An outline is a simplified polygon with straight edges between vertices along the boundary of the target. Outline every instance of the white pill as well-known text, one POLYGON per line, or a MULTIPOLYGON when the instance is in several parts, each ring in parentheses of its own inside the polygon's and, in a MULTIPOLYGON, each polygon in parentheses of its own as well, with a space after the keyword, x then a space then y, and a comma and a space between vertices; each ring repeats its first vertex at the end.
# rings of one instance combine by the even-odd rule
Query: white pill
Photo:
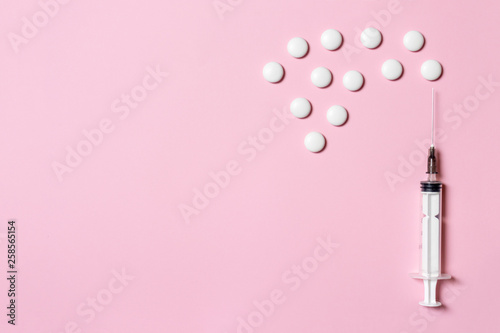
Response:
POLYGON ((342 36, 339 31, 338 31, 334 29, 329 29, 325 31, 324 31, 322 35, 321 36, 321 45, 328 50, 335 50, 339 48, 341 46, 342 42, 342 36))
POLYGON ((332 125, 336 126, 340 126, 344 124, 346 122, 348 114, 345 108, 339 105, 335 105, 331 107, 330 107, 327 112, 327 119, 332 125))
POLYGON ((420 32, 416 31, 410 31, 405 34, 403 41, 404 44, 407 49, 414 52, 418 51, 423 47, 424 43, 424 38, 422 34, 420 32))
POLYGON ((364 81, 364 79, 361 73, 355 70, 352 70, 344 74, 343 80, 343 84, 348 90, 352 91, 356 91, 360 89, 363 85, 364 81))
POLYGON ((310 133, 306 135, 304 142, 306 147, 309 151, 314 152, 314 153, 319 152, 324 149, 326 142, 325 138, 324 137, 321 133, 317 132, 310 132, 310 133))
POLYGON ((282 66, 279 63, 275 62, 269 62, 264 66, 263 71, 263 75, 266 80, 272 83, 274 83, 278 82, 282 80, 284 74, 284 70, 282 66))
POLYGON ((314 85, 320 88, 322 88, 326 87, 331 84, 332 79, 332 75, 330 71, 327 68, 323 67, 319 67, 315 69, 314 69, 311 74, 311 80, 314 85))
POLYGON ((438 61, 434 60, 427 60, 422 64, 421 69, 421 73, 424 78, 430 81, 432 81, 436 80, 441 76, 442 72, 442 67, 440 63, 438 61))
POLYGON ((307 54, 308 50, 308 45, 307 41, 302 38, 298 37, 296 37, 291 39, 288 43, 287 47, 288 51, 293 57, 297 58, 301 58, 303 57, 307 54))
POLYGON ((290 110, 293 115, 298 118, 303 118, 307 117, 310 113, 312 108, 310 102, 305 98, 300 97, 302 98, 297 98, 293 100, 290 106, 290 110))
POLYGON ((369 27, 364 30, 361 34, 360 38, 363 45, 368 48, 373 49, 379 46, 382 40, 382 36, 379 30, 376 29, 372 27, 369 27))
POLYGON ((403 72, 403 68, 401 64, 398 60, 393 59, 389 59, 383 63, 381 70, 384 77, 389 80, 396 80, 400 78, 403 72))

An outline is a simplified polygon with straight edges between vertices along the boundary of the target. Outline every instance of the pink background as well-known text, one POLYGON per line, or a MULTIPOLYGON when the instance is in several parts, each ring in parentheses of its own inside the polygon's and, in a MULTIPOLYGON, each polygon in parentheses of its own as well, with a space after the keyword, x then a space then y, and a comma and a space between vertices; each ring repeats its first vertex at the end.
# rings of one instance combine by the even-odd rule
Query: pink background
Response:
POLYGON ((0 186, 0 269, 6 272, 6 233, 8 219, 17 219, 18 230, 17 328, 6 325, 7 279, 0 282, 1 328, 3 332, 207 332, 492 332, 500 329, 498 267, 500 250, 498 153, 500 85, 485 86, 479 77, 500 83, 498 1, 402 1, 396 6, 385 1, 230 1, 231 10, 218 15, 212 1, 72 1, 59 7, 59 12, 15 53, 8 33, 20 34, 24 15, 30 19, 41 8, 36 0, 0 1, 0 88, 0 186), (445 184, 444 271, 454 278, 440 284, 439 295, 445 306, 428 310, 417 304, 423 297, 423 283, 407 276, 418 269, 419 215, 419 183, 426 169, 416 142, 429 138, 431 86, 436 89, 437 125, 443 135, 439 143, 442 179, 445 184), (64 163, 67 145, 73 149, 85 138, 81 131, 95 129, 103 119, 110 119, 113 128, 81 163, 59 181, 51 166, 55 162, 64 163), (313 113, 306 119, 289 119, 249 162, 249 137, 261 135, 273 120, 295 97, 307 97, 313 104, 313 113), (123 120, 112 109, 113 102, 142 83, 149 66, 170 74, 123 120), (196 192, 211 182, 210 172, 223 171, 232 160, 240 173, 229 177, 231 182, 185 223, 179 207, 191 204, 196 192), (356 46, 356 32, 378 17, 384 43, 374 51, 356 46), (284 81, 273 86, 262 78, 262 67, 269 61, 280 61, 287 71, 284 81), (437 82, 427 82, 420 74, 420 65, 429 58, 442 62, 445 73, 437 82), (328 52, 319 43, 322 31, 337 28, 345 38, 341 50, 328 52), (395 57, 404 65, 404 77, 393 83, 379 73, 383 61, 395 57), (315 88, 309 80, 311 70, 324 65, 333 72, 334 83, 326 89, 315 88), (287 40, 299 35, 310 43, 310 53, 299 61, 286 52, 287 40), (321 131, 329 143, 322 153, 307 152, 302 141, 309 131, 321 131), (326 120, 326 110, 335 103, 347 107, 349 120, 343 127, 332 127, 326 120), (421 30, 427 42, 418 53, 407 52, 401 41, 408 30, 421 30), (353 68, 364 74, 365 86, 354 94, 341 85, 343 74, 353 68), (311 259, 320 243, 329 238, 338 245, 322 263, 311 259), (401 158, 414 163, 391 189, 386 179, 388 173, 398 174, 401 158), (259 315, 255 302, 269 305, 270 294, 283 294, 271 314, 259 315), (307 277, 290 284, 290 268, 304 263, 311 271, 307 277), (106 304, 92 316, 79 314, 78 307, 91 311, 86 302, 96 297, 106 304), (113 274, 123 271, 134 278, 120 287, 113 274), (250 316, 256 327, 238 328, 250 316), (459 113, 452 109, 465 103, 468 109, 459 113), (358 51, 346 57, 349 47, 358 51))

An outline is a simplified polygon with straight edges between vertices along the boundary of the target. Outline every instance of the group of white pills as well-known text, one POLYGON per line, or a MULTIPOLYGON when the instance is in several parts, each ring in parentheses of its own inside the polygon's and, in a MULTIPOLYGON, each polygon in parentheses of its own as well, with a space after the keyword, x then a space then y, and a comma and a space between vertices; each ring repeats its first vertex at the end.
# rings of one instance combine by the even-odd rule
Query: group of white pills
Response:
MULTIPOLYGON (((327 29, 321 36, 321 43, 324 48, 330 51, 338 50, 344 41, 340 32, 334 29, 327 29)), ((311 73, 311 83, 318 88, 326 88, 332 83, 333 75, 328 68, 322 66, 314 69, 311 73)), ((295 37, 288 42, 287 47, 288 53, 295 58, 303 58, 309 53, 309 43, 301 37, 295 37)), ((389 59, 382 64, 381 71, 385 78, 392 81, 400 78, 403 73, 403 66, 397 59, 389 59)), ((382 42, 382 35, 379 30, 369 27, 362 32, 360 36, 361 43, 368 49, 376 49, 382 42)), ((344 74, 342 81, 345 88, 351 91, 358 91, 364 86, 364 76, 356 70, 350 70, 344 74)), ((437 60, 427 60, 421 66, 421 76, 430 81, 437 80, 442 74, 442 66, 437 60)), ((272 83, 278 83, 283 79, 284 71, 282 65, 276 62, 269 62, 264 66, 263 75, 266 80, 272 83)), ((312 107, 310 101, 305 98, 301 97, 293 100, 290 106, 291 113, 298 118, 306 118, 311 113, 312 107)), ((403 44, 409 51, 416 52, 421 50, 425 42, 423 35, 417 31, 410 31, 403 37, 403 44)), ((327 110, 327 121, 335 126, 341 126, 347 121, 348 115, 346 109, 339 105, 334 105, 327 110)), ((306 137, 304 142, 307 149, 313 152, 319 152, 323 150, 326 144, 326 138, 319 132, 310 132, 306 137)))

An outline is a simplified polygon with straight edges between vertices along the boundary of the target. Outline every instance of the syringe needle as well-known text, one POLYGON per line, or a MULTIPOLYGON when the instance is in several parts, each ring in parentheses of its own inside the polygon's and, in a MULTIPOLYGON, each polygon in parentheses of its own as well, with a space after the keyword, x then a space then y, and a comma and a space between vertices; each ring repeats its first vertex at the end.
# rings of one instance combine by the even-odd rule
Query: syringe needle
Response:
POLYGON ((435 120, 435 114, 434 97, 434 88, 432 88, 432 112, 431 129, 431 147, 434 147, 434 136, 435 132, 434 128, 435 120))

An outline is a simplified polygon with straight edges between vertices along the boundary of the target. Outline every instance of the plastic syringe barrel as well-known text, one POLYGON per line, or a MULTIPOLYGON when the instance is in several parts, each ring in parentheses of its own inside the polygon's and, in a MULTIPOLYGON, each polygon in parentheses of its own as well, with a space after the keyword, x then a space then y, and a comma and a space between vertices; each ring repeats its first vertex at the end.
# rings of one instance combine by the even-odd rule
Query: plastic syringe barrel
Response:
POLYGON ((423 276, 436 277, 441 274, 441 229, 442 231, 441 218, 442 190, 442 183, 438 181, 421 181, 422 209, 422 222, 421 226, 422 230, 421 247, 421 261, 420 272, 423 276))
POLYGON ((442 305, 436 299, 436 290, 437 280, 450 278, 449 274, 441 274, 441 259, 442 203, 442 183, 438 181, 429 180, 421 182, 422 207, 421 210, 422 214, 421 225, 421 255, 420 270, 418 274, 412 274, 411 276, 424 281, 425 294, 424 299, 420 304, 426 306, 434 307, 442 305))

